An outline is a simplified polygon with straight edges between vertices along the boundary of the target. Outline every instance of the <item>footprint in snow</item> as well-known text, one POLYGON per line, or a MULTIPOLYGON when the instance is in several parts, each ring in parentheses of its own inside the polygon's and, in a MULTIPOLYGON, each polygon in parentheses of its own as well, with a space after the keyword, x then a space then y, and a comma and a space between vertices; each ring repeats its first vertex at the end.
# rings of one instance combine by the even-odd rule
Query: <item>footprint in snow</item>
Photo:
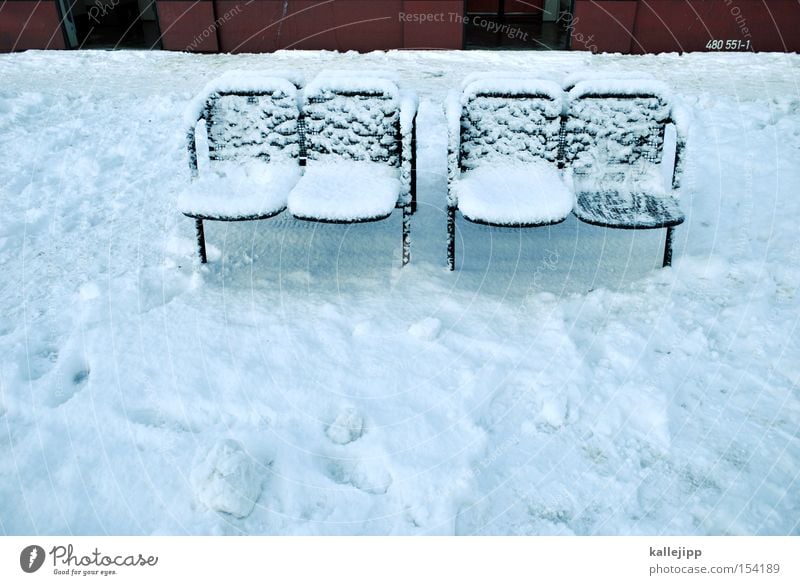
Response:
POLYGON ((369 336, 375 336, 378 332, 374 324, 369 321, 358 322, 353 328, 352 335, 355 338, 369 336))
POLYGON ((200 456, 191 472, 190 479, 195 496, 203 505, 212 510, 232 515, 238 518, 244 518, 251 513, 262 492, 263 486, 258 464, 245 450, 242 444, 232 439, 218 441, 206 454, 200 456))
POLYGON ((57 362, 59 357, 59 349, 51 345, 43 345, 35 349, 30 347, 27 351, 21 350, 19 360, 19 370, 24 381, 35 381, 51 371, 57 362))
POLYGON ((340 445, 345 445, 359 439, 363 434, 365 430, 363 417, 353 408, 346 408, 341 411, 333 422, 326 428, 326 434, 333 443, 340 445))
POLYGON ((359 461, 335 460, 328 462, 327 469, 329 477, 335 482, 342 485, 350 485, 366 493, 373 495, 381 495, 386 494, 393 481, 392 475, 377 463, 367 463, 359 461))
POLYGON ((428 317, 411 325, 408 330, 410 335, 418 339, 426 341, 432 341, 439 335, 441 328, 441 322, 438 318, 428 317))
POLYGON ((52 386, 55 389, 45 397, 45 402, 48 406, 57 407, 65 403, 71 399, 79 392, 85 388, 89 380, 91 369, 87 361, 80 352, 67 352, 59 361, 58 382, 52 386))
POLYGON ((145 313, 153 309, 166 305, 182 294, 193 290, 199 286, 200 281, 199 277, 193 274, 185 274, 177 270, 161 267, 144 269, 140 272, 138 286, 138 301, 141 313, 145 313))

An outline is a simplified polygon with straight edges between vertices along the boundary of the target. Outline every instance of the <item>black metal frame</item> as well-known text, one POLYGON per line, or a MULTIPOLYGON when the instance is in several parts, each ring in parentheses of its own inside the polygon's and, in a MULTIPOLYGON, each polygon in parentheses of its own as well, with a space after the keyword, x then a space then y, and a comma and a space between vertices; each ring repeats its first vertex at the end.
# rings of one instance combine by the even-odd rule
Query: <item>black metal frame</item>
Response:
MULTIPOLYGON (((405 152, 402 131, 400 125, 401 109, 397 109, 397 124, 395 133, 399 154, 398 168, 401 169, 407 156, 411 166, 410 188, 410 203, 401 205, 399 201, 395 208, 402 208, 402 266, 406 266, 411 261, 410 240, 410 223, 411 217, 416 211, 417 204, 416 181, 416 126, 417 110, 412 119, 412 134, 410 144, 410 152, 405 152)), ((378 217, 353 220, 335 220, 311 218, 293 215, 297 220, 329 224, 357 224, 372 223, 388 219, 393 213, 378 217)), ((369 91, 360 92, 356 91, 334 91, 333 94, 344 97, 380 97, 386 95, 381 92, 369 91)), ((307 153, 309 145, 307 141, 308 130, 306 125, 302 137, 302 150, 307 153)), ((301 117, 305 116, 304 108, 301 108, 301 117)))
MULTIPOLYGON (((662 268, 672 264, 674 232, 676 226, 682 224, 684 219, 666 222, 653 226, 644 226, 633 224, 609 224, 582 219, 576 215, 580 221, 592 225, 620 229, 666 229, 662 268)), ((664 131, 667 125, 672 124, 676 127, 676 143, 675 160, 672 177, 672 189, 680 188, 680 180, 684 163, 685 139, 674 119, 671 117, 659 124, 659 143, 655 151, 663 160, 663 145, 664 131)), ((457 204, 452 206, 448 195, 447 214, 447 262, 449 270, 455 270, 455 244, 457 204)), ((566 125, 569 113, 560 117, 559 144, 556 164, 561 168, 565 168, 570 162, 566 160, 565 147, 567 134, 566 125)), ((529 224, 503 224, 478 220, 464 216, 464 219, 473 223, 495 227, 522 228, 555 225, 563 221, 529 224)), ((581 97, 596 99, 610 98, 627 99, 661 97, 647 93, 634 95, 609 93, 611 94, 593 94, 581 97)), ((462 124, 456 153, 449 152, 449 158, 455 155, 458 174, 465 170, 461 163, 461 145, 463 134, 462 124)), ((485 95, 495 97, 522 98, 547 97, 536 94, 505 95, 497 93, 488 93, 485 95)), ((453 176, 448 172, 448 194, 452 186, 453 176)), ((448 164, 452 164, 449 159, 448 164)))
MULTIPOLYGON (((202 112, 194 122, 187 132, 186 140, 187 140, 188 161, 192 180, 197 179, 199 175, 196 146, 196 124, 203 119, 208 124, 211 112, 211 105, 214 100, 227 96, 248 97, 260 97, 273 94, 272 92, 246 91, 234 91, 232 92, 217 92, 207 98, 202 112)), ((286 208, 284 207, 272 213, 230 217, 231 216, 217 215, 211 216, 203 214, 183 213, 188 217, 195 219, 196 239, 202 265, 207 263, 206 241, 203 220, 234 222, 268 219, 281 214, 286 208)), ((298 158, 298 165, 302 166, 304 161, 298 158)), ((300 117, 298 117, 298 126, 300 123, 300 117)))
MULTIPOLYGON (((396 137, 399 154, 399 166, 401 170, 404 162, 408 158, 411 170, 410 185, 410 203, 400 205, 399 201, 396 207, 402 208, 402 266, 407 265, 411 260, 410 245, 410 220, 417 207, 416 176, 416 110, 412 119, 412 129, 410 145, 410 152, 406 152, 400 125, 400 110, 398 110, 396 137)), ((187 132, 186 140, 191 178, 195 179, 199 177, 196 146, 196 124, 201 120, 209 121, 211 113, 210 108, 213 101, 225 96, 258 97, 271 94, 271 92, 245 91, 235 92, 218 92, 208 97, 202 113, 187 132)), ((207 263, 206 241, 203 220, 226 221, 232 222, 267 219, 274 217, 285 211, 285 207, 272 213, 246 216, 227 217, 185 213, 183 214, 195 219, 196 239, 201 263, 207 263)), ((307 166, 307 127, 305 122, 303 109, 300 109, 298 117, 299 153, 298 166, 307 166)), ((293 216, 300 220, 334 224, 369 223, 386 219, 391 216, 391 213, 386 216, 349 221, 323 220, 293 216)), ((347 97, 384 95, 382 93, 364 92, 335 92, 339 95, 347 97)))
MULTIPOLYGON (((449 271, 454 271, 456 258, 455 251, 456 219, 458 205, 451 205, 449 193, 452 188, 453 177, 448 173, 447 233, 448 237, 447 244, 447 263, 449 271)), ((509 224, 485 221, 467 217, 462 214, 463 218, 471 223, 493 227, 512 228, 526 228, 543 227, 562 223, 566 218, 548 222, 524 223, 509 224)), ((492 97, 510 99, 521 99, 550 98, 546 95, 537 93, 524 93, 506 94, 499 92, 484 92, 475 97, 492 97)), ((460 126, 459 139, 456 153, 449 153, 456 156, 456 167, 459 174, 465 171, 461 159, 461 148, 464 126, 460 126)), ((561 169, 560 158, 561 149, 559 144, 559 155, 553 164, 561 169)), ((462 109, 462 119, 464 113, 462 109)))
POLYGON ((500 223, 471 218, 462 212, 463 219, 471 223, 483 226, 514 229, 517 228, 529 228, 544 227, 561 223, 567 219, 565 218, 555 221, 525 223, 527 222, 511 223, 500 223))

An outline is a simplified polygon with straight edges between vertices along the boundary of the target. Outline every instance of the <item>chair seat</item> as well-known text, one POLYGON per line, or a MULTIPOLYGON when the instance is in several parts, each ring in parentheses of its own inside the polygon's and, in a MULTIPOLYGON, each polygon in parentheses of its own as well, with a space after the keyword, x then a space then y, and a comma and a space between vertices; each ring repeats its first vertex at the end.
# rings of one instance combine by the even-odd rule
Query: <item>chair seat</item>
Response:
POLYGON ((575 178, 575 202, 574 213, 582 221, 595 225, 614 228, 633 229, 647 229, 673 227, 683 222, 685 218, 676 196, 665 189, 663 180, 658 174, 650 173, 637 177, 625 176, 618 174, 575 178))
POLYGON ((388 217, 396 206, 401 192, 401 183, 399 177, 399 170, 382 163, 340 160, 335 162, 329 161, 322 162, 310 160, 303 176, 289 194, 288 207, 291 214, 300 219, 328 222, 357 222, 372 221, 388 217))
POLYGON ((200 219, 224 220, 231 221, 272 217, 285 209, 290 191, 296 185, 302 174, 302 169, 297 162, 291 163, 264 163, 256 161, 244 163, 232 162, 216 163, 212 170, 202 174, 200 178, 192 182, 189 188, 179 196, 178 207, 183 214, 200 219))
POLYGON ((457 195, 458 207, 465 218, 473 222, 504 226, 532 226, 553 224, 564 220, 572 210, 573 198, 555 165, 544 163, 528 163, 523 165, 505 166, 486 166, 465 172, 453 185, 453 192, 457 195))

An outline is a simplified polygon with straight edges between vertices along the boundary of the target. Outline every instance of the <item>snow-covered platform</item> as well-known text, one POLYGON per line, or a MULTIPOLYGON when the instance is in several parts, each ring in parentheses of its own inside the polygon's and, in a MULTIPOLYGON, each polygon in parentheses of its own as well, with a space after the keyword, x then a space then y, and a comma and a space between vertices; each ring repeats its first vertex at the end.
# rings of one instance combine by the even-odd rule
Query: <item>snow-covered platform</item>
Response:
POLYGON ((628 57, 579 53, 397 52, 362 55, 306 52, 240 56, 98 51, 0 55, 0 271, 0 533, 18 534, 797 534, 800 396, 800 256, 797 241, 800 129, 800 56, 771 54, 717 54, 628 57), (556 83, 585 71, 645 73, 666 84, 689 118, 690 133, 680 204, 687 218, 675 231, 673 267, 661 271, 659 232, 608 230, 567 218, 554 226, 523 230, 458 223, 459 270, 451 274, 442 267, 446 214, 447 123, 442 105, 469 71, 513 70, 556 83), (208 224, 210 264, 201 266, 196 256, 194 225, 176 206, 187 179, 184 108, 206 83, 233 69, 297 71, 310 81, 323 69, 392 70, 402 86, 419 90, 417 189, 413 263, 400 270, 399 218, 357 226, 300 222, 286 214, 264 221, 208 224))

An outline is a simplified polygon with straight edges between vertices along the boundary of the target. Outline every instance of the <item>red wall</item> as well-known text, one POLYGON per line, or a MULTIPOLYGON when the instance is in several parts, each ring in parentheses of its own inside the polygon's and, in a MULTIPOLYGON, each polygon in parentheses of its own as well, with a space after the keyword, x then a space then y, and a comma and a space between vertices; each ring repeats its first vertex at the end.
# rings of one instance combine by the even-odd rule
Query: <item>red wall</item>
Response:
POLYGON ((216 26, 209 1, 198 2, 193 9, 194 0, 158 0, 157 5, 165 49, 198 52, 216 51, 219 37, 219 50, 232 53, 249 52, 266 52, 284 49, 323 49, 344 51, 351 50, 362 51, 403 48, 441 48, 460 49, 462 45, 463 27, 459 19, 450 17, 450 13, 462 13, 463 3, 450 0, 337 0, 325 4, 317 0, 259 0, 216 0, 216 26), (437 20, 420 22, 405 22, 400 14, 434 14, 437 20))
POLYGON ((180 0, 158 1, 157 7, 162 39, 163 48, 167 50, 197 52, 215 52, 219 50, 214 23, 213 6, 211 1, 180 0))
POLYGON ((464 26, 460 19, 454 15, 463 15, 462 5, 454 6, 452 0, 405 0, 403 8, 405 13, 422 15, 427 14, 435 15, 438 19, 441 14, 441 21, 409 22, 404 22, 403 39, 402 47, 413 49, 461 49, 463 45, 464 26))
POLYGON ((637 16, 637 0, 613 0, 609 1, 575 0, 574 13, 571 22, 567 23, 571 32, 571 49, 576 50, 588 50, 594 52, 616 52, 629 53, 633 42, 635 20, 637 16))
POLYGON ((55 2, 50 0, 40 1, 12 1, 0 2, 0 52, 8 52, 29 49, 65 49, 65 43, 55 2))
MULTIPOLYGON (((463 25, 450 14, 462 15, 466 3, 459 0, 297 0, 166 0, 156 0, 164 49, 199 52, 258 52, 289 48, 369 51, 374 49, 421 48, 459 49, 463 46, 463 25), (400 13, 435 15, 437 20, 404 22, 400 13)), ((751 49, 758 51, 800 51, 800 0, 575 0, 575 12, 569 25, 572 49, 579 50, 637 53, 673 51, 705 51, 708 41, 750 41, 751 49)), ((38 48, 65 48, 55 0, 0 0, 0 52, 38 48)), ((542 4, 540 0, 505 0, 508 13, 536 9, 524 3, 542 4)), ((468 0, 468 10, 497 11, 498 0, 468 0)))
MULTIPOLYGON (((543 8, 544 0, 505 0, 505 13, 509 14, 526 13, 541 14, 543 8)), ((500 0, 467 0, 467 13, 497 13, 499 9, 500 0)), ((457 3, 450 1, 451 6, 457 3)))
POLYGON ((711 40, 750 41, 752 51, 800 51, 800 2, 793 0, 701 0, 576 0, 571 39, 573 49, 614 52, 647 53, 682 51, 707 51, 706 45, 711 40), (587 43, 586 39, 593 35, 593 39, 587 43))
POLYGON ((633 53, 676 51, 704 51, 709 40, 750 40, 753 49, 757 51, 800 51, 800 4, 795 0, 772 0, 765 2, 758 0, 733 0, 728 6, 724 0, 650 0, 639 3, 635 32, 638 42, 632 48, 633 53))
POLYGON ((343 51, 352 50, 362 51, 402 47, 403 27, 398 15, 402 9, 403 0, 352 0, 321 3, 317 0, 291 0, 285 4, 283 0, 259 0, 249 3, 245 0, 217 0, 217 17, 227 12, 237 15, 220 27, 222 50, 226 52, 263 52, 289 48, 302 49, 326 49, 343 51), (284 5, 287 9, 284 15, 284 5))

